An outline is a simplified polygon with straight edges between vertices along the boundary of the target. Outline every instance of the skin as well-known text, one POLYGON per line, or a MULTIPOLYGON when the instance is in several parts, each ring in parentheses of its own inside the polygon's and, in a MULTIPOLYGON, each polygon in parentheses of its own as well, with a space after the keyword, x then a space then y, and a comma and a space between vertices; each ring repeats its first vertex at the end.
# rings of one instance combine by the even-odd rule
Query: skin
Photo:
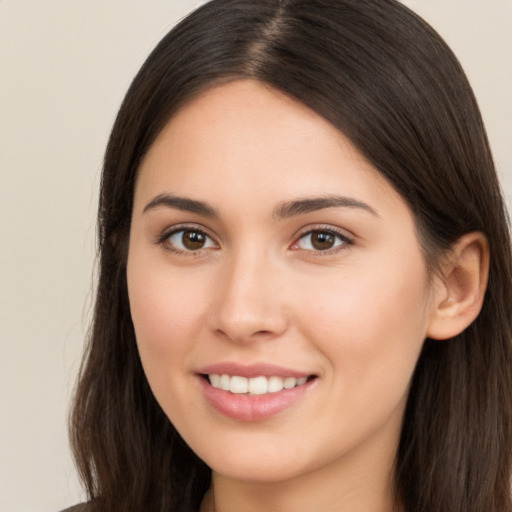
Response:
MULTIPOLYGON (((446 322, 436 316, 441 302, 449 312, 457 305, 447 299, 447 288, 429 282, 412 215, 403 199, 332 125, 295 100, 254 81, 238 81, 209 89, 179 111, 161 132, 142 163, 136 185, 127 270, 130 305, 141 358, 149 383, 160 405, 191 448, 213 469, 213 487, 203 503, 203 510, 229 511, 299 511, 390 512, 393 508, 392 471, 409 384, 419 353, 430 328, 437 328, 442 338, 446 322), (243 364, 268 362, 317 376, 304 395, 281 413, 262 421, 242 422, 218 413, 205 398, 196 372, 203 366, 226 361, 243 364), (367 206, 338 206, 281 216, 275 213, 285 202, 335 196, 349 198, 367 206), (206 203, 216 214, 186 211, 170 205, 154 203, 163 193, 206 203), (208 235, 203 249, 189 250, 181 246, 183 233, 167 234, 183 227, 196 234, 198 229, 208 235), (312 244, 311 231, 323 232, 327 229, 339 232, 330 250, 317 250, 312 244)), ((470 257, 482 250, 479 244, 470 257)))

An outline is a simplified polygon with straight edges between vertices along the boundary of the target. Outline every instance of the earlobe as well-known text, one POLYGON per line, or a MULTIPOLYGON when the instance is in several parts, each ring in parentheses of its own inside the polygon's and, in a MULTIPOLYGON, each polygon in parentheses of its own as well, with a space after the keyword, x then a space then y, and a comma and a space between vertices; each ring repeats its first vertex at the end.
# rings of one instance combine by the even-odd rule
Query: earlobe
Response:
POLYGON ((487 285, 489 266, 489 247, 488 242, 484 234, 480 232, 472 232, 461 237, 453 246, 451 254, 443 268, 443 275, 439 276, 434 297, 431 316, 427 331, 427 337, 440 340, 451 338, 459 334, 473 322, 481 310, 487 285))

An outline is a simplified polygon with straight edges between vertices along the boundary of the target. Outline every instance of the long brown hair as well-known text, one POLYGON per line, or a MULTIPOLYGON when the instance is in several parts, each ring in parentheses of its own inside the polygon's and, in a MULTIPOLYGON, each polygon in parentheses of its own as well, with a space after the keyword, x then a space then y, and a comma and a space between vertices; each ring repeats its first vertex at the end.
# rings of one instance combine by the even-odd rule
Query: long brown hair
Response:
POLYGON ((395 478, 397 497, 408 512, 511 512, 510 493, 512 426, 512 273, 509 228, 486 135, 475 98, 457 59, 433 29, 396 0, 212 0, 182 21, 158 44, 134 80, 122 104, 107 147, 102 178, 99 211, 99 275, 94 320, 79 379, 71 422, 71 435, 77 464, 91 500, 91 511, 195 511, 211 480, 208 467, 186 446, 153 397, 141 367, 129 310, 126 282, 126 261, 135 178, 142 158, 172 114, 202 90, 222 82, 250 77, 265 83, 301 101, 339 128, 401 195, 413 211, 428 270, 434 272, 440 256, 463 234, 477 230, 486 234, 491 248, 490 276, 483 308, 475 322, 459 336, 447 341, 426 340, 414 374, 396 458, 395 478))

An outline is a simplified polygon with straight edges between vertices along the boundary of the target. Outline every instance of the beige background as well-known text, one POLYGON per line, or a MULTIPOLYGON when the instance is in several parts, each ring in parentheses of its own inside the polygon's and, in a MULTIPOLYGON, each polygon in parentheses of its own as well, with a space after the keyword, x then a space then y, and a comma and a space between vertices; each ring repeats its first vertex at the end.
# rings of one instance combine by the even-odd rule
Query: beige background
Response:
MULTIPOLYGON (((103 151, 113 119, 128 84, 149 51, 176 21, 202 1, 187 0, 0 0, 0 381, 0 512, 54 512, 81 499, 69 453, 66 434, 66 414, 91 307, 94 253, 96 192, 103 151)), ((512 197, 512 32, 512 0, 406 0, 406 4, 425 17, 443 35, 462 61, 479 99, 509 202, 512 197)))

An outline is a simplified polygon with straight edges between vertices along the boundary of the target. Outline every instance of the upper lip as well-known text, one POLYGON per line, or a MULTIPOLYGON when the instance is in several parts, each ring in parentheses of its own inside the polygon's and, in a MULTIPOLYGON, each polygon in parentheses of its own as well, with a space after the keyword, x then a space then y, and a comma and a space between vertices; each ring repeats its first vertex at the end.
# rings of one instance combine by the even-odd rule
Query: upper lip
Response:
POLYGON ((231 376, 235 375, 250 378, 261 376, 269 377, 274 376, 278 376, 284 378, 293 377, 295 378, 308 377, 314 374, 307 372, 299 371, 267 363, 255 363, 246 365, 233 362, 220 362, 200 368, 197 373, 205 375, 210 374, 226 374, 231 376))

